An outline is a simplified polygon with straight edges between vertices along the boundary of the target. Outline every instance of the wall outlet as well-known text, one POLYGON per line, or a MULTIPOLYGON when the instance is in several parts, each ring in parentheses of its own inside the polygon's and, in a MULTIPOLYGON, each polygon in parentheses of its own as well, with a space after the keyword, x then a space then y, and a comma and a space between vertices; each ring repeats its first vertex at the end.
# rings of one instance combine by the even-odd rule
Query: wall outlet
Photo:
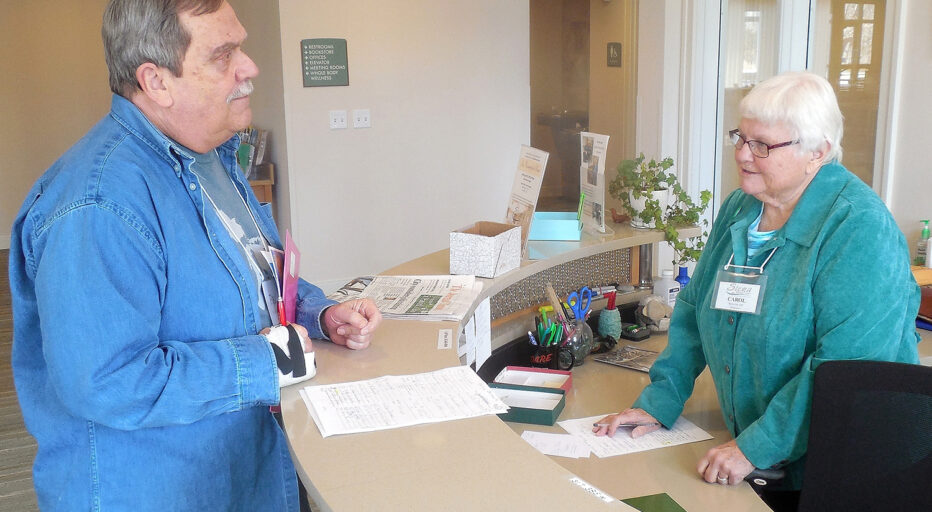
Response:
POLYGON ((357 109, 353 111, 353 128, 367 128, 371 127, 370 109, 357 109))
POLYGON ((342 129, 347 128, 347 110, 330 110, 329 113, 329 126, 331 130, 342 129))

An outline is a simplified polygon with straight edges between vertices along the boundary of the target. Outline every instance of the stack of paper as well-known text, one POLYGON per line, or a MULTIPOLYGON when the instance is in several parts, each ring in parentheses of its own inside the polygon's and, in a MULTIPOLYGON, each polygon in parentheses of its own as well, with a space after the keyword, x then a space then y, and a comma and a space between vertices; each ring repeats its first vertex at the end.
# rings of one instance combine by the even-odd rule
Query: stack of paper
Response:
POLYGON ((385 376, 368 380, 329 385, 307 386, 299 391, 322 436, 327 437, 331 435, 374 431, 426 423, 431 423, 506 412, 508 408, 470 368, 465 366, 458 366, 427 373, 401 376, 385 376))

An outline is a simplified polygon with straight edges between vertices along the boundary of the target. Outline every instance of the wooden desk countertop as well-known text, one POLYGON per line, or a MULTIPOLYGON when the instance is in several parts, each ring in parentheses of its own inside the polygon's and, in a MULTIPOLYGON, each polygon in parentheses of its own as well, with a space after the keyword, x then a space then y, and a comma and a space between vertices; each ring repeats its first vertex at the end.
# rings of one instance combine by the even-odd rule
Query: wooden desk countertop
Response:
MULTIPOLYGON (((708 371, 698 378, 695 390, 684 410, 685 417, 714 436, 712 440, 608 458, 569 459, 545 456, 519 438, 523 430, 562 432, 561 427, 504 423, 496 415, 323 439, 298 393, 301 384, 282 389, 282 409, 287 437, 299 475, 314 500, 324 510, 348 511, 367 510, 514 510, 622 510, 628 508, 620 501, 603 502, 570 481, 576 476, 617 499, 665 492, 689 512, 716 511, 769 511, 747 484, 728 487, 704 483, 696 473, 696 463, 709 448, 729 440, 708 371)), ((440 329, 461 330, 457 322, 385 320, 368 350, 354 351, 323 342, 315 344, 318 374, 309 384, 325 384, 424 372, 461 364, 454 349, 437 349, 440 329)), ((588 360, 574 371, 574 382, 559 420, 613 412, 628 406, 648 382, 647 374, 588 360)), ((399 267, 395 273, 437 273, 437 255, 399 267)), ((637 345, 658 350, 666 344, 662 335, 637 345)), ((932 357, 932 342, 920 343, 920 355, 932 357)), ((496 278, 485 290, 499 290, 506 285, 496 278)), ((923 339, 932 339, 932 333, 921 331, 923 339)))

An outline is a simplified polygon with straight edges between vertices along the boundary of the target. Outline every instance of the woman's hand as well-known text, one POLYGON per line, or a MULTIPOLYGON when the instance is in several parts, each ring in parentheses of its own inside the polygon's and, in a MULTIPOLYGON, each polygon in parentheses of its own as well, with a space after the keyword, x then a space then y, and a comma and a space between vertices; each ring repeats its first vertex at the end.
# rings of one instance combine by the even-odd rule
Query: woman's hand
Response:
POLYGON ((619 413, 607 416, 597 422, 592 431, 598 436, 608 435, 609 437, 613 437, 620 424, 642 424, 631 429, 631 437, 636 438, 659 429, 661 425, 654 417, 642 409, 629 409, 619 413))
POLYGON ((734 440, 732 440, 709 450, 699 462, 697 469, 702 478, 709 483, 717 483, 723 485, 735 485, 743 481, 745 477, 755 469, 754 465, 747 459, 734 440))

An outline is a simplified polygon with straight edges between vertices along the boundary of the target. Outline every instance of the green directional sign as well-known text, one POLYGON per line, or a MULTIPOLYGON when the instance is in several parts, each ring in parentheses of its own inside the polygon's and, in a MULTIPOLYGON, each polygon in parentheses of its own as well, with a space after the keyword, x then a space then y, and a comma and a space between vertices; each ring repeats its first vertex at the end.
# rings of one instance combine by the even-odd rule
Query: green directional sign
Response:
POLYGON ((319 38, 321 39, 305 39, 301 41, 302 61, 302 71, 304 87, 337 86, 345 86, 349 85, 348 72, 347 47, 345 39, 319 38))

